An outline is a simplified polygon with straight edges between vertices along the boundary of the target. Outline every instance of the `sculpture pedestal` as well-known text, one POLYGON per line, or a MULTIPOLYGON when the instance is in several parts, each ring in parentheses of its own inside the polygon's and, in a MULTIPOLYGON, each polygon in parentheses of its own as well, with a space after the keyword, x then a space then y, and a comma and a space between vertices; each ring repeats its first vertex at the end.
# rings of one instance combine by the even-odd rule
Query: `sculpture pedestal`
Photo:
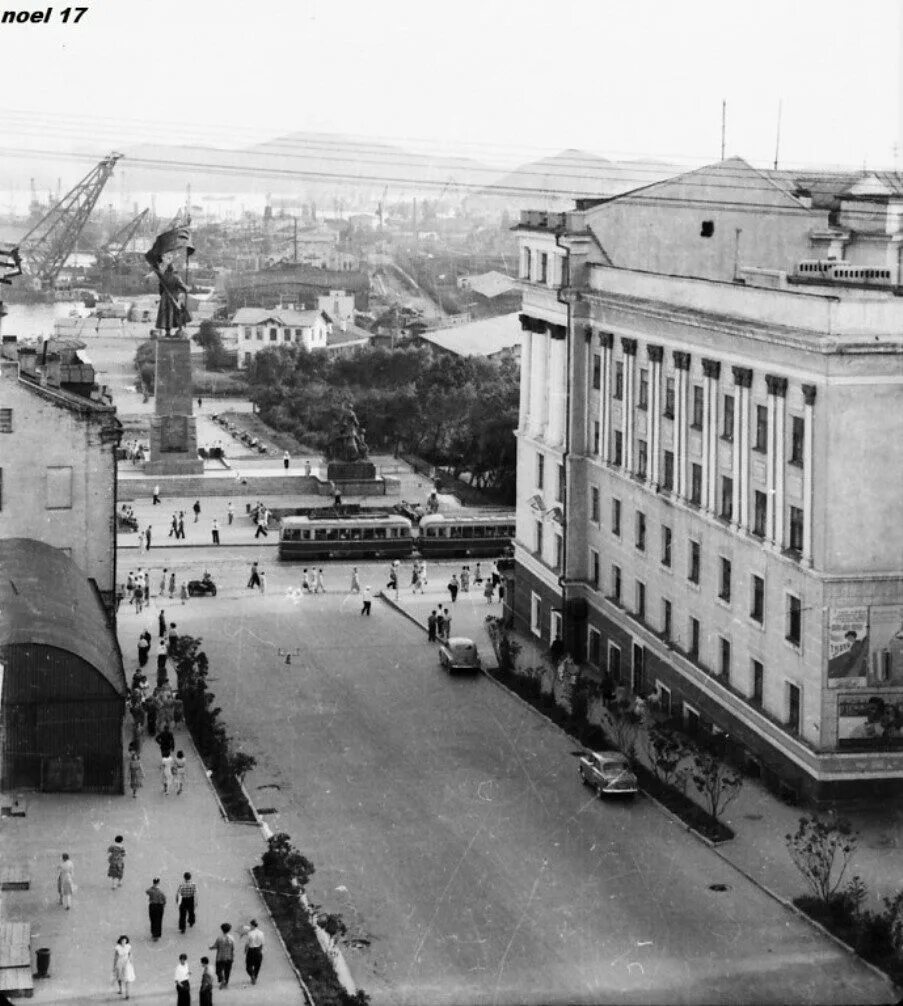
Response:
POLYGON ((151 418, 150 439, 150 459, 143 468, 147 475, 195 475, 203 473, 203 461, 198 457, 196 421, 192 414, 192 403, 190 344, 186 338, 157 339, 155 362, 155 415, 151 418))
POLYGON ((335 461, 327 464, 327 479, 336 483, 370 481, 376 479, 376 466, 369 461, 353 462, 341 462, 335 461))

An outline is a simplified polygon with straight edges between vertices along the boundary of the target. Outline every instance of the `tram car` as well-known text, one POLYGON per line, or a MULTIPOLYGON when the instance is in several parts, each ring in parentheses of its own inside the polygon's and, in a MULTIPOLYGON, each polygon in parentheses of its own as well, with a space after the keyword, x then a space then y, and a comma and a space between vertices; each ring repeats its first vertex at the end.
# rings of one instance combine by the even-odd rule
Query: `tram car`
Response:
POLYGON ((371 515, 321 517, 303 516, 284 517, 280 530, 279 555, 280 560, 299 561, 337 559, 351 559, 410 558, 414 547, 411 521, 398 514, 371 515))
POLYGON ((421 556, 425 558, 460 557, 498 557, 510 554, 515 533, 515 515, 511 512, 492 514, 465 513, 461 515, 443 514, 431 514, 421 518, 416 546, 421 556))
POLYGON ((895 279, 891 269, 881 267, 860 265, 837 259, 802 260, 798 263, 793 273, 789 278, 792 282, 817 284, 821 283, 850 285, 860 287, 886 289, 894 285, 895 279))

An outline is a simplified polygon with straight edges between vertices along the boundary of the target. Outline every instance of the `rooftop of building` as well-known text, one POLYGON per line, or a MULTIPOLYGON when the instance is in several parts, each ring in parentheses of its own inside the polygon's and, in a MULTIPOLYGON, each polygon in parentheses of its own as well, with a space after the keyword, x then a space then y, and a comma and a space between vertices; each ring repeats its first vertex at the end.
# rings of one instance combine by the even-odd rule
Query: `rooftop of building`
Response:
POLYGON ((462 284, 471 291, 479 295, 490 299, 511 292, 519 292, 519 287, 517 279, 495 270, 491 270, 487 272, 462 278, 462 284))
POLYGON ((115 634, 108 623, 100 596, 80 568, 63 552, 37 540, 25 538, 0 539, 0 568, 4 569, 0 582, 0 648, 7 645, 45 645, 75 654, 100 672, 117 694, 125 695, 126 687, 121 656, 115 634))
POLYGON ((237 325, 259 325, 273 323, 290 327, 312 327, 320 317, 330 321, 329 317, 325 312, 318 309, 298 310, 291 307, 280 307, 272 309, 252 307, 242 307, 233 315, 232 324, 237 325))
POLYGON ((487 357, 503 351, 521 347, 523 334, 518 312, 507 314, 453 326, 448 328, 425 331, 418 338, 448 352, 461 356, 482 356, 487 357))
POLYGON ((0 363, 4 376, 15 376, 21 385, 33 393, 67 408, 84 413, 108 414, 115 417, 116 411, 106 387, 95 383, 96 372, 80 341, 67 339, 47 340, 42 343, 21 343, 16 336, 3 336, 0 352, 0 363))

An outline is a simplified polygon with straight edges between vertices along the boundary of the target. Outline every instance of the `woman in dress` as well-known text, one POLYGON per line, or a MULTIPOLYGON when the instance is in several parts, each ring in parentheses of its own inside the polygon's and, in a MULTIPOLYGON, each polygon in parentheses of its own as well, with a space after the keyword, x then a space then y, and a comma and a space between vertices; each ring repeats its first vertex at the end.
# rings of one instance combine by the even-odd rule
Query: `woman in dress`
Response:
POLYGON ((129 783, 133 794, 133 798, 137 798, 137 790, 143 786, 144 774, 138 750, 133 750, 130 757, 129 766, 129 783))
POLYGON ((73 880, 74 870, 74 864, 70 858, 68 853, 63 853, 61 859, 58 876, 58 883, 59 903, 64 906, 67 910, 71 909, 72 896, 75 889, 73 880))
POLYGON ((124 994, 125 999, 129 999, 129 985, 135 981, 135 974, 132 961, 132 950, 128 935, 122 935, 118 939, 114 949, 113 968, 113 976, 118 985, 119 994, 124 994))
POLYGON ((124 862, 126 854, 123 843, 123 836, 117 835, 114 840, 114 843, 108 847, 108 871, 107 875, 112 881, 112 888, 121 887, 124 874, 124 862))

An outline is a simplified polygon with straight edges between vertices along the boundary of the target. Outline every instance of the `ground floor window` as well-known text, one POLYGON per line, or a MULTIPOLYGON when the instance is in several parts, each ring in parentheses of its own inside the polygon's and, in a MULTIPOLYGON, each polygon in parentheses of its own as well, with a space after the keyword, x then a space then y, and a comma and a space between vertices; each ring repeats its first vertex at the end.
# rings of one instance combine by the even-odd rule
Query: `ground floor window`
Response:
POLYGON ((670 718, 672 710, 672 694, 670 689, 657 680, 656 683, 656 689, 658 697, 658 703, 661 713, 670 718))
POLYGON ((530 628, 534 635, 541 636, 541 601, 540 596, 531 591, 530 628))
POLYGON ((700 724, 700 720, 699 711, 685 702, 683 704, 683 720, 686 731, 693 736, 699 732, 700 724))
POLYGON ((621 681, 621 652, 619 647, 610 641, 608 651, 608 669, 614 683, 619 684, 621 681))
POLYGON ((588 629, 587 644, 588 663, 599 667, 601 659, 601 633, 596 629, 591 627, 588 629))
POLYGON ((552 610, 550 617, 550 641, 553 641, 557 638, 562 638, 562 616, 560 611, 552 610))

